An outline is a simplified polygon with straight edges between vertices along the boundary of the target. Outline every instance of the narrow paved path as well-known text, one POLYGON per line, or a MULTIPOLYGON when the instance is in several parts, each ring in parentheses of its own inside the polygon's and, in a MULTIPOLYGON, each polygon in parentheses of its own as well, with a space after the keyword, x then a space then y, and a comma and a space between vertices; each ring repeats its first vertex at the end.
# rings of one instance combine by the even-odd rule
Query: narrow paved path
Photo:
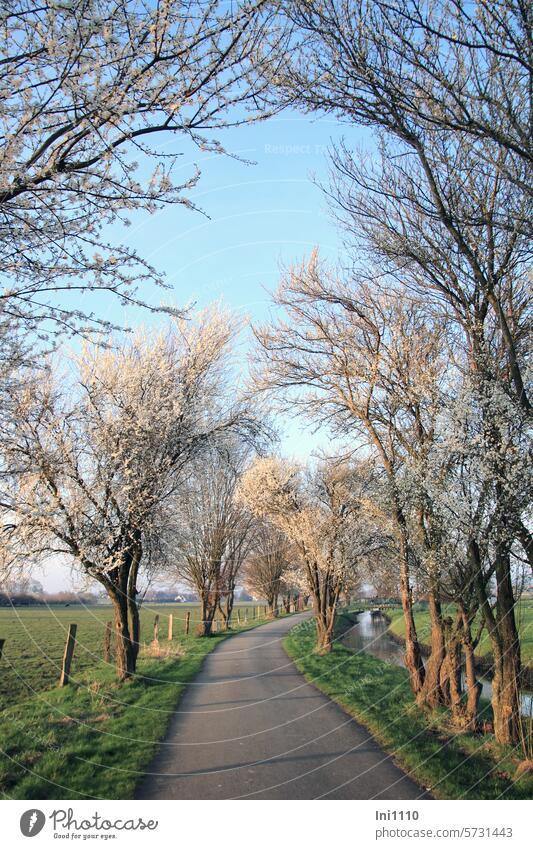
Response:
POLYGON ((422 789, 404 774, 380 748, 367 731, 304 679, 284 651, 280 641, 303 615, 273 622, 224 641, 208 656, 198 677, 188 687, 171 722, 169 732, 137 790, 137 799, 227 799, 234 798, 271 799, 416 799, 424 795, 422 789))

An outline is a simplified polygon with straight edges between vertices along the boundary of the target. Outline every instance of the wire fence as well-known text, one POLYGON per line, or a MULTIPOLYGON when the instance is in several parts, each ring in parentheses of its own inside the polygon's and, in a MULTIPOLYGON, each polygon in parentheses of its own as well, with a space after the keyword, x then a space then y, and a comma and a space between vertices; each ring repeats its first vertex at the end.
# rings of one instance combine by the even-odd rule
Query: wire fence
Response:
MULTIPOLYGON (((63 684, 90 670, 101 671, 115 663, 115 629, 111 605, 71 606, 0 608, 0 710, 38 692, 63 684)), ((145 602, 140 609, 140 649, 159 646, 163 649, 179 648, 179 642, 194 638, 202 621, 201 605, 197 604, 154 604, 145 602)), ((236 602, 228 628, 238 629, 268 621, 273 615, 265 604, 236 602)), ((293 613, 303 608, 303 602, 296 600, 286 607, 281 604, 274 614, 293 613)), ((219 634, 228 627, 218 610, 211 628, 213 634, 219 634)))

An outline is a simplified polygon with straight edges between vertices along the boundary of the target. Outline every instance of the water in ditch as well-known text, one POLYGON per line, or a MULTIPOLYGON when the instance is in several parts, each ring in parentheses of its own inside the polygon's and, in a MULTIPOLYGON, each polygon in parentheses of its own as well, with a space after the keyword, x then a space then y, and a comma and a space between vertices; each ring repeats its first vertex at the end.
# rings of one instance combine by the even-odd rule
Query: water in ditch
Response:
MULTIPOLYGON (((386 662, 405 667, 403 646, 396 642, 388 631, 388 622, 385 616, 367 611, 358 614, 356 622, 342 640, 343 644, 353 652, 366 652, 386 662)), ((533 693, 524 690, 521 694, 522 713, 528 717, 533 715, 533 693)), ((490 679, 483 677, 478 678, 482 684, 482 697, 489 700, 492 695, 490 679)))

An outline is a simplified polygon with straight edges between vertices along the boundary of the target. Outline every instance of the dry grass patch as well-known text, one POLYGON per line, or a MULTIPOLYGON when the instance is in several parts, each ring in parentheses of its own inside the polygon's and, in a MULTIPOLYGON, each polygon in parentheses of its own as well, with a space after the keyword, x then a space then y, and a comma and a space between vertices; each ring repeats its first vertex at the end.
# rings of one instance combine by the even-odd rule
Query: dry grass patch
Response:
POLYGON ((140 650, 140 657, 160 659, 166 660, 169 659, 177 659, 182 658, 185 654, 185 648, 179 643, 168 643, 162 644, 156 641, 152 641, 151 643, 143 645, 140 650))

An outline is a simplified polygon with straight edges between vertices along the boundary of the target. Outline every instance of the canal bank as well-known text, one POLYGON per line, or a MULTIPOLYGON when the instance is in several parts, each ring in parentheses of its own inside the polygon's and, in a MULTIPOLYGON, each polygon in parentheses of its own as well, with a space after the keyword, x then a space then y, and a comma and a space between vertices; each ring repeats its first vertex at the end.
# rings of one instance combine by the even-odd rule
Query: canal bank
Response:
MULTIPOLYGON (((482 654, 478 653, 475 654, 475 665, 478 676, 490 679, 492 676, 493 660, 490 652, 482 654)), ((392 639, 403 647, 405 643, 404 637, 398 625, 399 620, 403 621, 403 613, 395 617, 389 616, 383 609, 381 613, 387 620, 389 624, 389 632, 392 639)), ((528 652, 526 659, 522 658, 522 686, 525 691, 533 692, 533 666, 531 662, 531 653, 528 652)), ((430 653, 430 647, 429 643, 425 641, 424 636, 428 634, 429 622, 420 626, 415 615, 415 619, 419 635, 421 653, 424 657, 428 657, 430 653)), ((526 626, 521 634, 521 638, 530 640, 531 628, 531 624, 526 624, 526 626)), ((362 611, 355 611, 358 613, 362 611)))
MULTIPOLYGON (((353 624, 348 630, 343 638, 344 645, 352 651, 365 651, 382 660, 405 668, 404 657, 405 639, 390 628, 391 618, 383 610, 378 613, 368 611, 354 611, 351 615, 353 624)), ((476 658, 476 670, 478 674, 478 679, 482 685, 482 698, 490 701, 492 695, 490 658, 476 658)), ((522 714, 529 717, 533 715, 533 694, 530 688, 531 675, 528 677, 524 676, 524 686, 521 694, 522 714)), ((421 643, 421 650, 423 657, 428 657, 430 653, 430 648, 427 644, 421 643)))

